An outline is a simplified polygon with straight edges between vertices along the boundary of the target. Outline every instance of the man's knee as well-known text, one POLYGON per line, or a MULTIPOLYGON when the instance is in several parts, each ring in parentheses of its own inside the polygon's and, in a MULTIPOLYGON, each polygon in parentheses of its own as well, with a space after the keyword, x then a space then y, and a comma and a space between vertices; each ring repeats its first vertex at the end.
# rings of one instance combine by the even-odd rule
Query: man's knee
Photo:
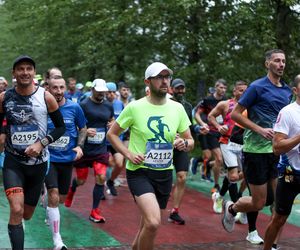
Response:
POLYGON ((287 217, 288 216, 280 215, 276 213, 276 214, 273 219, 272 222, 273 223, 275 227, 280 228, 286 223, 287 217))
POLYGON ((185 172, 178 172, 177 175, 177 183, 182 183, 183 185, 186 181, 187 173, 185 172))
POLYGON ((59 189, 56 188, 48 190, 48 206, 53 207, 57 207, 59 204, 60 197, 59 196, 58 190, 59 189))
POLYGON ((257 200, 257 201, 253 203, 254 210, 257 211, 258 211, 263 209, 266 203, 266 199, 261 199, 257 200))
POLYGON ((228 179, 230 183, 235 183, 239 181, 240 177, 237 171, 231 170, 228 172, 228 179))
POLYGON ((11 208, 10 206, 12 216, 18 218, 22 218, 24 213, 24 208, 21 204, 17 204, 11 203, 11 208))
POLYGON ((95 176, 96 182, 97 184, 102 185, 105 183, 106 177, 105 175, 99 174, 95 176))
POLYGON ((29 220, 31 219, 33 215, 35 210, 35 206, 26 205, 25 203, 24 208, 23 216, 24 220, 29 220))
POLYGON ((78 186, 83 185, 85 184, 86 180, 87 179, 77 179, 77 184, 78 186))
POLYGON ((144 224, 146 230, 152 232, 152 233, 156 232, 159 227, 161 223, 161 222, 160 218, 152 218, 146 222, 145 225, 144 224))

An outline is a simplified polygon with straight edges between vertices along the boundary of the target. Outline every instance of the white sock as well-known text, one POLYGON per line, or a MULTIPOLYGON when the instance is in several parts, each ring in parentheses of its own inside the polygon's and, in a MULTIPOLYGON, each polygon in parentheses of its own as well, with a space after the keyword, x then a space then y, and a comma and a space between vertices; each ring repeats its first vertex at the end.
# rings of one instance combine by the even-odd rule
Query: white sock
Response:
POLYGON ((51 229, 53 240, 55 242, 59 240, 61 240, 60 229, 60 215, 58 207, 55 208, 47 207, 47 211, 49 224, 50 229, 51 229))

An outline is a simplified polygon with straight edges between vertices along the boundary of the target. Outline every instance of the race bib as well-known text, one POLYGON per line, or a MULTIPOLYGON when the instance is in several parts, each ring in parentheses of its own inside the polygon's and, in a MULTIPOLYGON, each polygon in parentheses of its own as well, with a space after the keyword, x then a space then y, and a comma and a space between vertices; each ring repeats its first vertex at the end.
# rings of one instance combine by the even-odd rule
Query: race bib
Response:
POLYGON ((147 142, 146 147, 146 153, 145 158, 144 165, 150 168, 157 169, 162 169, 167 168, 171 165, 173 157, 173 148, 171 143, 161 143, 147 142))
POLYGON ((47 146, 51 149, 58 150, 67 150, 69 142, 70 142, 70 137, 66 135, 65 135, 63 136, 62 136, 54 142, 48 145, 50 146, 47 146))
POLYGON ((97 131, 95 136, 93 137, 89 137, 87 138, 87 142, 91 144, 102 144, 105 138, 105 129, 103 128, 97 128, 96 131, 97 131))
POLYGON ((15 125, 11 126, 11 138, 12 146, 17 149, 25 149, 30 145, 34 144, 38 139, 38 126, 36 125, 26 125, 28 126, 20 125, 15 125))

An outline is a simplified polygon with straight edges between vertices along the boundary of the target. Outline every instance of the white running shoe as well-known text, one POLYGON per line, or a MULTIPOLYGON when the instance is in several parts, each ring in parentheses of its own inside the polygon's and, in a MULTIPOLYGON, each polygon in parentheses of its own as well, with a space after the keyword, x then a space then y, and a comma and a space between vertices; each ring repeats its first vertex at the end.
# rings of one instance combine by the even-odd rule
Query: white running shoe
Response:
POLYGON ((222 212, 223 199, 221 195, 220 196, 219 192, 215 192, 212 194, 213 206, 213 211, 218 214, 221 214, 222 212))
POLYGON ((246 240, 250 242, 252 244, 259 245, 264 243, 264 241, 258 234, 257 230, 254 231, 250 232, 249 232, 246 238, 246 240))
POLYGON ((241 224, 248 224, 247 216, 246 213, 238 212, 236 216, 235 217, 235 222, 241 224))
POLYGON ((65 245, 61 239, 54 242, 54 249, 52 250, 67 250, 67 246, 65 245))
POLYGON ((227 232, 233 232, 234 228, 235 221, 234 218, 235 218, 229 211, 228 207, 234 203, 231 201, 225 201, 223 204, 224 213, 222 219, 222 224, 224 228, 227 232))
POLYGON ((117 177, 114 181, 114 186, 117 187, 122 185, 123 184, 123 180, 122 179, 118 177, 118 179, 117 177))

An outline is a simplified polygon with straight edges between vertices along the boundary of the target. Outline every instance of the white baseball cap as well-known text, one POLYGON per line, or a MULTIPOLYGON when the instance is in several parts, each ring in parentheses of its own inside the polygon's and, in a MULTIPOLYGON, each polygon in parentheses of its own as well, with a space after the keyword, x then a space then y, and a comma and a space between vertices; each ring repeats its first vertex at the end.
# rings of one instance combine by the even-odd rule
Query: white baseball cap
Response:
POLYGON ((147 68, 145 72, 145 79, 149 79, 148 78, 157 76, 158 74, 164 70, 167 70, 172 76, 173 72, 173 71, 166 66, 166 65, 160 62, 155 62, 153 63, 147 67, 147 68))
POLYGON ((100 92, 104 92, 108 91, 108 89, 106 85, 106 81, 102 79, 95 79, 92 84, 92 87, 96 90, 94 91, 100 92))

